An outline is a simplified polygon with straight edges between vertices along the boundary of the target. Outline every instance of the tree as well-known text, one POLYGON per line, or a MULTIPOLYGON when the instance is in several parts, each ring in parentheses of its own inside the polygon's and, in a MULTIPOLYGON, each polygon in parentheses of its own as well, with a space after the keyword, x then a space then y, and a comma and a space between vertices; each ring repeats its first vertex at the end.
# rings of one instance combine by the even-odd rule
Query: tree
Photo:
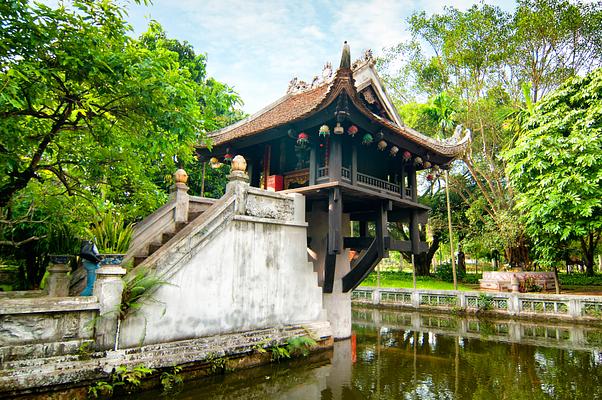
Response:
POLYGON ((21 0, 11 0, 0 5, 0 168, 0 256, 24 260, 25 255, 36 260, 25 260, 27 287, 35 286, 46 262, 44 257, 52 247, 49 242, 56 227, 64 221, 74 236, 106 210, 119 211, 131 222, 147 215, 166 201, 168 181, 177 166, 193 162, 193 145, 204 142, 206 132, 217 128, 239 114, 233 109, 239 98, 229 87, 206 76, 205 57, 195 55, 191 45, 167 38, 161 27, 155 23, 140 41, 128 37, 130 28, 123 18, 125 10, 112 1, 73 0, 54 8, 21 0))
POLYGON ((602 68, 582 78, 573 78, 540 102, 516 142, 514 148, 507 151, 504 156, 508 161, 507 171, 517 196, 516 208, 523 213, 529 235, 534 238, 539 264, 550 265, 560 258, 561 244, 573 239, 580 241, 585 258, 587 273, 593 276, 594 254, 602 234, 602 68))
POLYGON ((514 204, 514 195, 507 183, 505 160, 499 156, 502 150, 512 146, 516 131, 508 121, 509 117, 521 117, 515 112, 525 107, 522 90, 523 82, 532 82, 530 95, 526 99, 540 99, 542 95, 556 87, 566 77, 584 73, 601 64, 602 54, 599 25, 602 14, 602 4, 573 4, 564 0, 520 0, 514 13, 507 13, 496 7, 484 4, 475 5, 464 12, 449 6, 440 14, 415 13, 408 21, 412 40, 390 49, 380 64, 389 83, 404 82, 406 89, 404 98, 415 96, 435 96, 443 91, 458 99, 456 120, 472 131, 473 140, 468 152, 462 157, 466 170, 452 175, 450 189, 456 191, 468 205, 471 218, 475 223, 473 238, 479 234, 504 252, 507 262, 514 266, 528 267, 530 263, 529 240, 514 204), (395 68, 391 77, 387 72, 388 65, 395 68))

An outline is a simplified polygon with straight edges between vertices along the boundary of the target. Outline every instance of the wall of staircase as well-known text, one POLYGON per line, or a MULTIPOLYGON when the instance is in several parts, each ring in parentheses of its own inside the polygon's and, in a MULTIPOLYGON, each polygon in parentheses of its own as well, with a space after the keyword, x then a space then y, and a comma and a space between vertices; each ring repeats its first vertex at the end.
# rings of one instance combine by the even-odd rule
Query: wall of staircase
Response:
MULTIPOLYGON (((239 332, 277 326, 325 321, 325 314, 322 307, 322 292, 312 265, 307 259, 306 242, 305 201, 302 195, 285 195, 250 187, 244 180, 233 180, 228 185, 226 194, 220 199, 212 202, 188 200, 187 221, 176 221, 173 225, 157 223, 162 229, 153 229, 153 233, 140 233, 138 243, 130 255, 137 266, 126 275, 126 280, 142 271, 150 271, 166 282, 157 289, 141 309, 123 322, 119 338, 119 348, 135 347, 144 344, 160 343, 226 333, 239 332)), ((177 205, 179 200, 177 193, 174 199, 177 205)), ((162 213, 169 213, 168 206, 162 213)), ((158 215, 155 221, 162 221, 158 215)))

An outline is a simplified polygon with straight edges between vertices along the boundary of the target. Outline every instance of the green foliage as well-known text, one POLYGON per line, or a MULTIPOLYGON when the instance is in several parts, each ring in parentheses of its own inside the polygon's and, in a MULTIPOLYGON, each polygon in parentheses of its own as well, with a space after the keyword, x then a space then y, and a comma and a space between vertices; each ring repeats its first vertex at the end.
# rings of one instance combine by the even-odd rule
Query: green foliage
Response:
POLYGON ((83 361, 91 359, 91 355, 94 351, 92 347, 94 343, 88 342, 83 342, 78 348, 77 355, 78 353, 78 359, 83 361))
MULTIPOLYGON (((0 132, 0 258, 14 261, 23 267, 21 288, 36 288, 44 273, 50 248, 57 246, 52 234, 65 225, 73 237, 84 237, 86 228, 106 213, 119 213, 128 222, 139 220, 166 202, 170 176, 178 165, 187 167, 199 164, 193 157, 193 145, 204 142, 206 133, 242 117, 236 107, 241 101, 230 87, 206 75, 206 55, 196 55, 190 44, 169 38, 158 23, 152 22, 148 32, 138 40, 131 38, 131 29, 124 19, 127 12, 120 1, 66 0, 55 7, 23 0, 12 0, 0 9, 0 132)), ((217 197, 221 180, 207 185, 217 197)))
MULTIPOLYGON (((445 263, 437 267, 435 274, 436 278, 442 281, 447 282, 453 282, 453 272, 452 267, 450 263, 445 263)), ((457 270, 456 272, 458 281, 462 281, 465 275, 464 271, 457 270)))
POLYGON ((100 253, 105 254, 126 254, 133 235, 133 224, 126 224, 122 216, 118 214, 107 212, 100 221, 95 224, 88 230, 89 234, 94 240, 100 253))
POLYGON ((491 309, 492 307, 492 302, 493 298, 490 296, 484 293, 480 293, 478 299, 477 298, 478 310, 481 311, 486 311, 491 309))
POLYGON ((107 399, 112 397, 114 390, 114 384, 104 381, 96 382, 88 388, 88 395, 95 399, 107 399))
POLYGON ((160 379, 163 390, 163 394, 170 394, 175 392, 181 387, 183 383, 183 379, 180 374, 182 367, 178 366, 174 366, 171 372, 165 371, 161 374, 160 379))
POLYGON ((288 339, 286 349, 290 356, 300 356, 298 355, 306 356, 310 353, 311 349, 317 346, 317 342, 310 337, 306 336, 296 336, 288 339))
POLYGON ((585 77, 572 79, 540 102, 516 142, 515 147, 505 152, 504 156, 508 161, 507 173, 517 194, 516 208, 521 211, 529 234, 534 240, 538 262, 543 265, 552 265, 561 257, 562 243, 574 239, 581 239, 587 258, 589 250, 591 261, 602 231, 602 68, 585 77))
POLYGON ((133 278, 126 281, 123 290, 118 312, 119 319, 124 320, 129 313, 134 313, 141 308, 145 301, 153 301, 152 294, 159 287, 168 283, 148 270, 146 269, 142 269, 137 271, 133 278))
POLYGON ((592 276, 588 276, 581 274, 574 273, 572 274, 558 274, 558 279, 561 287, 570 286, 602 286, 602 274, 597 274, 592 276))
POLYGON ((155 372, 154 369, 146 367, 143 365, 138 365, 130 369, 126 366, 121 366, 117 367, 110 377, 110 381, 100 381, 89 387, 88 392, 89 395, 94 398, 111 398, 113 395, 116 388, 121 387, 129 394, 140 386, 143 379, 155 372))
POLYGON ((226 356, 218 357, 216 354, 212 353, 208 355, 205 361, 209 363, 209 372, 212 374, 222 373, 223 374, 229 371, 228 362, 229 358, 226 356))
POLYGON ((287 348, 288 347, 282 347, 276 344, 271 347, 272 357, 272 361, 276 361, 278 362, 282 360, 283 359, 292 357, 287 348))

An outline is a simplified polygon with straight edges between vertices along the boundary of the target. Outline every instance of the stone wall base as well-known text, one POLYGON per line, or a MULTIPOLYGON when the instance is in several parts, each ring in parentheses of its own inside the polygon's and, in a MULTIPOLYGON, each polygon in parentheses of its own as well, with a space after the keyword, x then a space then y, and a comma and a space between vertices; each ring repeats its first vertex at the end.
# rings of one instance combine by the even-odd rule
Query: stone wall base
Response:
POLYGON ((142 387, 145 389, 160 385, 159 378, 162 371, 170 371, 175 365, 182 366, 185 379, 197 378, 212 374, 210 359, 224 358, 228 371, 253 367, 271 362, 271 351, 261 352, 257 351, 258 346, 265 347, 276 345, 284 346, 289 338, 299 336, 310 336, 317 342, 314 352, 330 349, 334 344, 329 322, 314 322, 309 324, 236 333, 151 345, 124 350, 99 352, 87 356, 75 355, 14 361, 5 363, 0 370, 0 398, 48 392, 67 391, 69 398, 87 398, 88 387, 98 381, 107 380, 113 370, 119 366, 133 367, 141 365, 157 370, 142 387))

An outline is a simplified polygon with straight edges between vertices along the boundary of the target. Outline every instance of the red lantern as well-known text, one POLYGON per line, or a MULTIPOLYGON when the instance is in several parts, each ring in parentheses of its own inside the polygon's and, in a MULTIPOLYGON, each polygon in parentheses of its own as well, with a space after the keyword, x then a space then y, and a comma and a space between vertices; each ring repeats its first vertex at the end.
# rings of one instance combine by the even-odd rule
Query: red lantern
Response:
POLYGON ((432 181, 434 180, 434 176, 432 174, 428 174, 426 177, 426 178, 428 181, 432 181))
POLYGON ((307 145, 309 137, 306 133, 302 132, 300 133, 299 134, 297 140, 297 144, 301 146, 303 146, 307 145))
POLYGON ((402 157, 404 161, 408 161, 412 158, 412 154, 408 151, 407 150, 403 152, 402 157))
POLYGON ((358 131, 359 130, 356 125, 351 125, 348 129, 347 131, 349 135, 353 137, 358 131))
POLYGON ((233 157, 233 155, 229 153, 226 153, 224 156, 224 162, 226 163, 230 163, 232 161, 233 157))

